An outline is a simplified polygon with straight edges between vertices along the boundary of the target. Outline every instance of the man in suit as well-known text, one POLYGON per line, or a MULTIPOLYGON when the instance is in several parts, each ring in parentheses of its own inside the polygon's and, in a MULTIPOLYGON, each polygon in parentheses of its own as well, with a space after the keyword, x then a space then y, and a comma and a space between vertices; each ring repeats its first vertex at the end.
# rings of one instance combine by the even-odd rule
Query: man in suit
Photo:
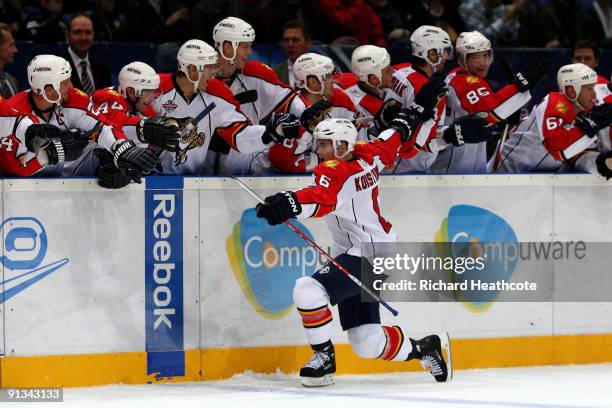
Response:
POLYGON ((13 63, 14 57, 17 52, 16 44, 10 30, 10 26, 0 22, 0 97, 8 99, 17 93, 19 89, 17 79, 13 76, 5 72, 4 69, 6 65, 13 63))
POLYGON ((311 41, 309 33, 305 26, 297 20, 286 22, 283 30, 282 47, 289 59, 273 67, 279 78, 285 83, 294 86, 295 80, 292 69, 295 61, 300 56, 308 52, 311 45, 311 41))
POLYGON ((104 62, 90 58, 89 52, 93 45, 94 37, 93 22, 89 17, 81 13, 77 13, 68 21, 66 35, 68 46, 65 57, 71 66, 72 70, 72 82, 75 87, 90 95, 96 90, 111 86, 111 72, 109 66, 104 62))

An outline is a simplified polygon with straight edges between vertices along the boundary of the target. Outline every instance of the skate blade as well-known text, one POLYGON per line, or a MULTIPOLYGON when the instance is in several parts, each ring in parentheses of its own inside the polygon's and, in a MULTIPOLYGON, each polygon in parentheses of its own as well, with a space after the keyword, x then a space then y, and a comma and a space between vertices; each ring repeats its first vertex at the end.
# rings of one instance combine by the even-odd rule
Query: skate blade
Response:
POLYGON ((301 384, 306 387, 321 387, 328 386, 334 384, 333 376, 332 374, 328 374, 318 378, 308 377, 300 377, 301 384))
POLYGON ((452 358, 450 338, 447 332, 442 333, 438 334, 441 342, 441 349, 444 355, 443 356, 445 361, 447 365, 447 373, 448 371, 446 382, 450 382, 453 377, 453 371, 452 358))

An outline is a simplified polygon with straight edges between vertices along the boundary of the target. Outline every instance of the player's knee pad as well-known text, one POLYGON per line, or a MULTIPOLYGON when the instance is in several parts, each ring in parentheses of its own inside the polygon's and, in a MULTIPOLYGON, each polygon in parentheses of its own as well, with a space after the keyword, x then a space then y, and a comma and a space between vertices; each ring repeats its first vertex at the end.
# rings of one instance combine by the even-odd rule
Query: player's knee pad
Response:
POLYGON ((293 293, 294 302, 297 308, 307 310, 319 308, 325 306, 329 303, 329 297, 325 289, 320 282, 309 276, 298 278, 296 281, 293 293))
POLYGON ((347 330, 348 338, 354 352, 362 358, 379 358, 385 346, 386 342, 386 337, 380 324, 366 324, 347 330))

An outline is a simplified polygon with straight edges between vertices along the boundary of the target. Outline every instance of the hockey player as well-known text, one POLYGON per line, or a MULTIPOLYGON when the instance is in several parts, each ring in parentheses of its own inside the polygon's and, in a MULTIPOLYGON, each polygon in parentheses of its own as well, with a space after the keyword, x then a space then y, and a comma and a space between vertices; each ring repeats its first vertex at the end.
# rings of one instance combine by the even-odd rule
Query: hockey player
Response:
MULTIPOLYGON (((219 22, 214 28, 213 33, 214 44, 219 53, 220 73, 219 78, 226 83, 240 104, 240 109, 253 124, 267 124, 273 113, 290 113, 299 117, 306 107, 305 101, 287 85, 282 83, 274 71, 268 66, 258 61, 246 60, 252 53, 252 44, 255 39, 255 31, 247 22, 235 17, 227 17, 219 22)), ((261 173, 269 172, 272 167, 265 153, 249 154, 243 154, 233 151, 228 155, 221 157, 221 162, 225 168, 236 174, 261 173)))
MULTIPOLYGON (((346 119, 328 119, 319 123, 314 131, 317 153, 322 161, 314 170, 312 185, 297 191, 286 191, 267 197, 265 203, 256 205, 257 216, 266 219, 271 226, 279 224, 290 218, 325 217, 333 238, 332 254, 349 272, 363 281, 361 259, 370 255, 362 252, 361 242, 396 242, 396 234, 391 225, 380 213, 379 174, 387 165, 394 162, 401 144, 412 138, 412 129, 418 128, 420 119, 414 110, 405 109, 391 123, 391 128, 382 132, 376 141, 368 143, 356 143, 357 131, 351 121, 346 119)), ((333 383, 332 375, 336 369, 334 348, 330 338, 332 314, 328 304, 337 305, 342 328, 346 331, 354 352, 364 358, 377 358, 396 361, 419 359, 428 367, 438 382, 450 380, 452 373, 448 335, 432 335, 419 340, 408 338, 399 326, 381 326, 378 303, 362 302, 359 288, 331 262, 311 276, 301 277, 296 281, 293 297, 314 354, 310 361, 300 369, 301 383, 306 386, 325 386, 333 383), (446 350, 446 360, 442 354, 446 350)), ((414 100, 422 110, 433 111, 438 100, 446 91, 443 79, 436 77, 422 88, 414 100)))
POLYGON ((582 170, 608 177, 612 176, 612 165, 606 153, 599 154, 596 149, 597 133, 612 123, 612 105, 605 104, 594 107, 595 94, 594 87, 597 77, 595 71, 583 64, 578 63, 563 66, 559 70, 557 76, 559 92, 551 92, 533 109, 529 116, 520 123, 516 131, 512 133, 503 147, 501 158, 498 168, 499 172, 529 172, 533 171, 550 172, 575 169, 582 170))
MULTIPOLYGON (((89 96, 71 86, 71 70, 69 63, 63 58, 51 55, 40 55, 33 58, 27 69, 29 82, 31 89, 18 93, 7 101, 8 105, 18 111, 36 116, 43 123, 48 123, 66 130, 77 129, 84 132, 91 132, 91 140, 111 153, 115 164, 119 167, 141 173, 147 173, 154 168, 157 162, 157 156, 150 150, 136 146, 134 142, 127 139, 119 127, 113 125, 104 118, 89 111, 89 96)), ((70 163, 59 163, 55 166, 49 166, 43 170, 45 174, 80 175, 93 175, 95 170, 95 161, 91 156, 94 145, 90 143, 81 157, 70 163)))
MULTIPOLYGON (((504 87, 497 92, 493 92, 486 79, 491 64, 493 60, 493 52, 490 41, 478 31, 462 32, 458 37, 455 48, 459 67, 450 72, 446 80, 449 85, 449 93, 447 97, 447 123, 451 123, 456 119, 466 115, 481 112, 487 113, 487 123, 494 124, 506 119, 530 101, 531 97, 530 91, 548 74, 548 64, 543 61, 537 61, 529 65, 524 71, 517 73, 513 83, 504 87)), ((440 151, 429 169, 434 173, 487 173, 487 162, 486 141, 471 144, 469 140, 460 139, 457 146, 452 145, 440 151)))
MULTIPOLYGON (((107 118, 117 124, 121 124, 122 130, 128 138, 137 143, 149 144, 158 148, 174 152, 179 142, 180 132, 176 120, 161 118, 150 118, 156 115, 151 105, 159 93, 160 78, 152 67, 145 63, 136 61, 128 64, 120 70, 118 77, 119 86, 115 88, 107 88, 96 91, 92 96, 92 111, 97 114, 102 114, 107 118)), ((97 148, 94 152, 100 161, 96 172, 101 186, 108 188, 120 188, 130 183, 129 171, 119 169, 115 166, 110 155, 97 148)), ((140 180, 136 174, 136 181, 140 180)))
POLYGON ((240 106, 224 83, 214 78, 219 68, 217 51, 202 40, 189 40, 181 46, 177 55, 178 65, 178 72, 174 74, 160 74, 160 86, 162 95, 154 101, 153 106, 158 116, 174 118, 178 121, 181 132, 180 142, 175 153, 164 151, 160 156, 163 174, 201 174, 204 170, 208 149, 226 155, 233 149, 243 153, 249 153, 266 150, 275 141, 281 141, 285 138, 297 136, 299 121, 294 116, 287 114, 273 115, 267 126, 253 125, 241 111, 240 106), (199 122, 193 122, 199 116, 199 122))
MULTIPOLYGON (((411 172, 421 173, 428 172, 439 151, 451 144, 457 144, 460 139, 464 138, 473 142, 487 139, 492 132, 491 128, 485 127, 486 123, 477 116, 466 116, 447 128, 443 127, 445 121, 446 97, 440 99, 436 108, 433 112, 433 116, 427 117, 423 112, 417 112, 420 116, 422 123, 415 131, 415 136, 400 148, 400 158, 393 171, 398 172, 411 172)), ((441 75, 446 61, 451 58, 453 54, 452 47, 448 33, 437 27, 425 25, 416 29, 411 36, 411 41, 413 61, 411 65, 397 70, 394 74, 391 88, 386 92, 384 108, 388 108, 390 101, 395 101, 405 108, 411 106, 415 95, 429 78, 435 75, 441 75)), ((380 117, 384 118, 384 111, 380 117)))
POLYGON ((49 164, 53 165, 78 158, 84 148, 88 143, 88 136, 78 132, 62 131, 53 125, 43 124, 38 124, 38 119, 32 115, 21 114, 8 106, 0 96, 0 175, 17 176, 32 176, 49 164), (21 140, 25 140, 29 146, 21 142, 21 140))
POLYGON ((300 120, 305 130, 299 139, 292 140, 282 144, 278 143, 270 149, 269 155, 271 162, 283 173, 300 173, 311 171, 318 163, 317 156, 314 151, 312 132, 320 121, 330 118, 342 118, 354 121, 356 117, 355 107, 349 96, 341 89, 333 86, 334 82, 333 76, 335 69, 333 61, 328 57, 313 53, 307 53, 300 56, 295 62, 293 68, 295 84, 301 95, 311 106, 302 113, 300 120))

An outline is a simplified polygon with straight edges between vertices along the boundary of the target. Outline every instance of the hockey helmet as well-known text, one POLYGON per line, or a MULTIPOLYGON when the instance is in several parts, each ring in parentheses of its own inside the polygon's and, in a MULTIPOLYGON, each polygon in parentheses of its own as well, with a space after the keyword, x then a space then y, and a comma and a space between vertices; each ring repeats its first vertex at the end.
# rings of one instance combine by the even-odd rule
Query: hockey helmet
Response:
POLYGON ((354 124, 349 119, 335 118, 322 120, 316 127, 313 132, 313 137, 315 144, 318 139, 325 140, 332 140, 334 151, 335 156, 341 159, 351 152, 353 151, 358 133, 354 124), (345 152, 341 157, 338 153, 338 149, 342 146, 342 142, 347 142, 347 148, 345 152))
POLYGON ((143 90, 156 90, 160 84, 160 78, 153 68, 147 64, 139 61, 135 61, 124 66, 119 73, 118 77, 119 83, 119 91, 124 98, 127 98, 127 88, 133 88, 137 98, 140 98, 143 90))
POLYGON ((69 63, 64 58, 53 55, 42 54, 35 57, 31 60, 27 68, 28 81, 33 92, 42 96, 48 102, 54 104, 59 104, 61 100, 60 89, 61 82, 71 77, 72 71, 69 63), (48 100, 44 89, 48 84, 55 90, 58 95, 57 101, 48 100))
POLYGON ((448 34, 439 27, 427 25, 424 25, 417 28, 413 33, 410 38, 413 55, 424 60, 433 67, 435 67, 441 63, 445 51, 447 54, 447 59, 451 59, 453 54, 453 48, 448 34), (429 59, 428 52, 430 50, 436 51, 438 58, 437 62, 434 62, 429 59))
POLYGON ((202 40, 192 39, 184 43, 180 48, 177 55, 178 67, 179 71, 183 72, 192 83, 194 87, 194 92, 197 90, 201 75, 206 69, 206 65, 215 65, 218 61, 218 55, 214 48, 202 40), (199 74, 196 81, 190 80, 188 67, 192 65, 195 66, 199 74))
POLYGON ((390 65, 391 59, 389 54, 385 48, 379 47, 372 45, 364 45, 354 49, 351 60, 351 70, 363 82, 368 83, 368 76, 371 74, 375 76, 378 80, 382 82, 382 70, 390 65))
POLYGON ((331 58, 315 53, 305 53, 298 58, 294 63, 293 67, 293 71, 295 79, 295 86, 298 88, 302 88, 314 94, 318 94, 323 95, 324 91, 323 83, 327 77, 332 75, 335 70, 334 64, 331 58), (321 90, 317 92, 310 89, 307 84, 307 80, 308 76, 314 76, 321 82, 321 90))
POLYGON ((244 42, 254 42, 255 38, 255 31, 250 24, 241 19, 234 17, 227 17, 219 22, 213 29, 213 38, 215 43, 215 47, 219 52, 223 58, 233 64, 239 43, 244 42), (222 51, 224 41, 229 41, 232 47, 233 53, 231 57, 225 57, 222 51))
POLYGON ((557 76, 557 81, 560 92, 573 102, 577 102, 577 99, 583 85, 594 85, 597 80, 597 75, 595 71, 586 65, 578 63, 562 66, 559 70, 557 76), (570 98, 566 93, 566 86, 572 86, 576 93, 576 98, 570 98))
POLYGON ((491 56, 490 61, 491 63, 493 60, 493 51, 491 47, 491 41, 478 31, 472 31, 470 32, 463 32, 458 36, 455 47, 458 58, 458 63, 462 68, 467 69, 466 65, 467 63, 467 56, 472 53, 476 53, 485 51, 489 51, 491 56))

